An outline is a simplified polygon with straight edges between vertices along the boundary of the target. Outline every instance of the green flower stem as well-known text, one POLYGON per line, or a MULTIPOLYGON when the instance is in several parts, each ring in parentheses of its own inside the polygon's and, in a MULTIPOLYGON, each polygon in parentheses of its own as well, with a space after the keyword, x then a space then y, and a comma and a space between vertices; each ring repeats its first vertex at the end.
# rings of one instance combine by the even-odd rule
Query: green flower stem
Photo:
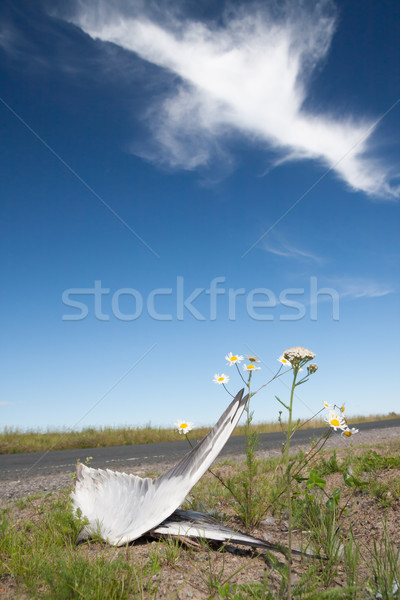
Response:
POLYGON ((193 449, 193 446, 188 436, 188 434, 184 434, 187 441, 192 449, 193 449))
POLYGON ((250 421, 251 423, 250 416, 250 398, 255 394, 251 394, 250 386, 251 382, 252 375, 252 371, 250 371, 248 380, 246 384, 248 390, 249 398, 246 404, 247 420, 247 433, 249 433, 250 421))
POLYGON ((251 385, 252 371, 250 371, 247 383, 246 382, 249 396, 246 406, 247 417, 246 420, 246 453, 248 472, 248 491, 246 505, 246 526, 249 526, 252 520, 252 506, 253 484, 253 467, 254 451, 252 443, 250 428, 251 422, 250 403, 251 393, 251 385))
POLYGON ((332 429, 330 427, 326 434, 323 434, 314 444, 310 449, 307 454, 306 460, 301 463, 298 468, 294 475, 294 477, 299 474, 302 469, 313 459, 316 454, 320 452, 328 440, 332 433, 332 429), (323 442, 319 448, 317 448, 318 444, 323 440, 323 442))
POLYGON ((278 378, 286 374, 291 372, 291 369, 281 372, 282 368, 283 367, 280 367, 277 373, 267 382, 258 388, 253 394, 254 395, 260 391, 262 389, 268 385, 273 381, 278 378))
MULTIPOLYGON (((209 468, 208 471, 229 491, 241 507, 243 508, 239 498, 238 497, 231 488, 231 487, 226 484, 220 476, 209 468)), ((188 434, 184 434, 187 441, 192 449, 194 447, 191 441, 188 436, 188 434)))
POLYGON ((234 395, 230 393, 228 389, 226 387, 224 383, 222 384, 226 392, 233 398, 234 398, 234 395))
POLYGON ((311 417, 307 420, 302 423, 301 423, 295 427, 291 435, 291 437, 292 437, 294 433, 305 425, 316 417, 324 410, 325 410, 325 407, 324 407, 321 409, 311 417))
POLYGON ((287 466, 289 462, 289 456, 290 442, 292 431, 292 413, 293 409, 294 393, 296 385, 296 380, 298 372, 298 369, 293 369, 293 373, 294 373, 291 391, 289 407, 288 427, 285 454, 285 461, 287 466))
POLYGON ((243 377, 240 371, 237 363, 235 363, 236 368, 239 374, 239 375, 246 386, 248 387, 248 383, 243 377))
MULTIPOLYGON (((329 431, 318 439, 313 445, 310 449, 307 455, 306 459, 299 463, 298 467, 292 475, 291 479, 295 478, 302 470, 323 447, 333 432, 330 428, 329 431), (323 442, 319 448, 317 447, 323 439, 323 442), (314 454, 311 453, 314 452, 314 454)), ((271 507, 284 493, 287 489, 286 484, 279 493, 274 497, 273 501, 268 504, 262 514, 263 517, 268 511, 271 507)))
POLYGON ((292 536, 293 520, 292 509, 291 486, 291 477, 289 461, 290 441, 292 433, 292 418, 294 394, 299 367, 293 367, 293 380, 291 390, 289 409, 288 426, 285 453, 287 488, 288 516, 288 591, 287 596, 288 600, 291 600, 292 595, 291 592, 292 568, 292 536))

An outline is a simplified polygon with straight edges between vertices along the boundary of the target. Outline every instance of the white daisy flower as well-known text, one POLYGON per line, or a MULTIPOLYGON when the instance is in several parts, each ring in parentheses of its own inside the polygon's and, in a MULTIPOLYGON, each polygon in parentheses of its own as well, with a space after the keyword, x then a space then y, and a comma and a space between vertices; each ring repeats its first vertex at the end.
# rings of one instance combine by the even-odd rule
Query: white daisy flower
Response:
POLYGON ((260 359, 255 355, 246 355, 245 358, 251 362, 260 363, 260 359))
POLYGON ((353 436, 355 434, 359 432, 359 430, 355 428, 351 428, 351 429, 347 427, 347 428, 343 430, 341 435, 344 437, 349 438, 353 436))
POLYGON ((226 359, 228 364, 231 366, 237 363, 239 363, 243 360, 243 356, 239 355, 233 355, 231 351, 230 353, 225 356, 225 360, 226 359))
POLYGON ((325 401, 324 400, 323 405, 324 407, 329 410, 332 410, 332 405, 328 403, 325 401))
POLYGON ((338 428, 343 430, 347 428, 347 425, 342 415, 334 411, 330 410, 328 414, 325 419, 326 422, 336 431, 338 428))
POLYGON ((260 367, 256 367, 253 363, 251 363, 247 365, 245 363, 243 366, 243 370, 246 371, 251 371, 260 370, 260 367))
POLYGON ((291 362, 282 355, 277 359, 277 360, 283 364, 284 366, 291 367, 291 362))
POLYGON ((224 384, 228 383, 230 378, 227 375, 223 374, 214 374, 214 377, 213 382, 219 384, 224 384))
POLYGON ((190 432, 193 429, 194 425, 193 423, 180 420, 179 420, 175 422, 175 425, 180 434, 186 434, 190 432))

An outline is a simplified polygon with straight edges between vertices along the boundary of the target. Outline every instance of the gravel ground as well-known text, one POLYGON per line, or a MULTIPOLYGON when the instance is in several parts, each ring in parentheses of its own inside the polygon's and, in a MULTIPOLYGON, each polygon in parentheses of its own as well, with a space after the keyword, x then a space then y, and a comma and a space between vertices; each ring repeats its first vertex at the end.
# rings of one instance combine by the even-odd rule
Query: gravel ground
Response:
MULTIPOLYGON (((0 494, 0 506, 5 506, 9 501, 44 492, 49 492, 61 489, 69 486, 73 484, 73 480, 70 473, 63 472, 56 474, 35 476, 17 480, 2 482, 0 494)), ((365 445, 372 446, 395 440, 400 438, 400 427, 390 427, 392 428, 377 429, 361 432, 349 440, 345 439, 338 433, 332 436, 325 445, 325 449, 332 448, 341 448, 350 446, 355 447, 365 445)), ((164 462, 158 462, 141 468, 137 466, 133 468, 130 462, 123 470, 128 473, 133 473, 141 476, 150 472, 165 472, 172 464, 164 462)), ((271 450, 271 451, 259 453, 259 457, 263 458, 280 455, 280 450, 271 450)), ((300 445, 300 446, 293 445, 292 449, 295 451, 299 448, 307 450, 307 446, 300 445)), ((235 455, 233 458, 240 460, 245 459, 244 455, 240 456, 235 455)))

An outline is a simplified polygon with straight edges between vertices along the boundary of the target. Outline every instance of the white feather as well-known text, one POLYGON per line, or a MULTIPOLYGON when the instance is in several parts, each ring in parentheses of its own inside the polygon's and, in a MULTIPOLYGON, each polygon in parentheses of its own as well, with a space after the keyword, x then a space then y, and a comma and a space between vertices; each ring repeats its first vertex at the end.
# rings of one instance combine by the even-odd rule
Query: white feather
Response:
POLYGON ((254 547, 259 547, 272 548, 270 543, 226 526, 210 515, 195 511, 190 511, 176 510, 171 516, 150 532, 151 535, 168 535, 172 536, 202 538, 203 539, 247 545, 254 547))
POLYGON ((241 390, 206 437, 174 467, 165 474, 154 480, 107 470, 89 468, 82 464, 77 465, 77 476, 75 490, 72 494, 73 506, 75 512, 79 509, 89 522, 84 531, 85 535, 98 535, 111 544, 119 546, 134 540, 157 526, 173 513, 184 500, 186 496, 216 458, 229 438, 241 416, 247 401, 247 396, 243 398, 243 390, 241 390))

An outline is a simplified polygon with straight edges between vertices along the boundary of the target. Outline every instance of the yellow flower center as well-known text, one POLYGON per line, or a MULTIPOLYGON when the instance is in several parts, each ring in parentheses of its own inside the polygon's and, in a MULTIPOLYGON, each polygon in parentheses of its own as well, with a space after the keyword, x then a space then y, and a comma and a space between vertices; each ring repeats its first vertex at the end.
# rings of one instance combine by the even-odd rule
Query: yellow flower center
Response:
POLYGON ((250 364, 247 366, 247 370, 250 370, 255 369, 254 365, 250 364))
POLYGON ((224 380, 224 376, 223 378, 222 376, 218 378, 218 380, 219 382, 223 382, 224 380))
POLYGON ((325 402, 324 403, 324 407, 328 408, 329 406, 329 404, 325 402))
POLYGON ((344 404, 342 407, 340 407, 341 412, 344 412, 345 408, 344 404))
POLYGON ((182 423, 180 426, 181 429, 184 429, 188 427, 187 423, 182 423))
POLYGON ((237 356, 233 356, 230 358, 231 362, 233 362, 237 361, 238 356, 237 358, 237 356))
POLYGON ((340 424, 339 420, 336 418, 332 418, 330 422, 332 426, 339 426, 340 424))
POLYGON ((352 436, 352 432, 348 430, 346 431, 344 431, 343 434, 348 437, 351 437, 352 436))

